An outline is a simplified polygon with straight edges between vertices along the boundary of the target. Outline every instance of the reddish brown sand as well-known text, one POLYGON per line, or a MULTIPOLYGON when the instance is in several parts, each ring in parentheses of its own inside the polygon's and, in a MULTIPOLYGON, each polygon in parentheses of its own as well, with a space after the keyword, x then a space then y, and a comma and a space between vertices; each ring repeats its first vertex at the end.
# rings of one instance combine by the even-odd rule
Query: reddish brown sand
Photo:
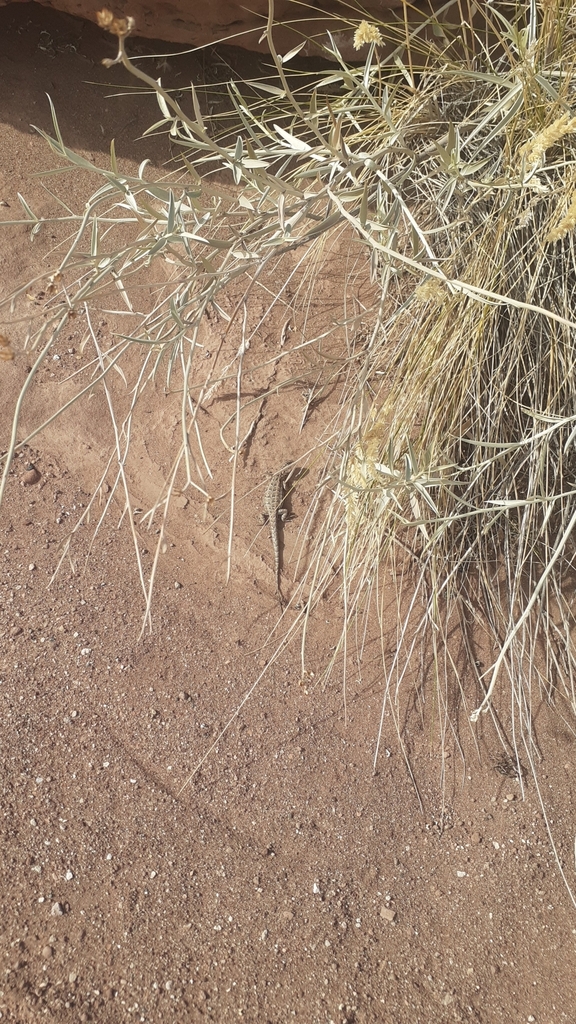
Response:
MULTIPOLYGON (((304 685, 296 644, 276 662, 187 788, 180 789, 264 666, 272 648, 264 646, 277 617, 270 543, 256 519, 266 475, 284 462, 286 436, 294 455, 312 439, 297 439, 302 409, 291 397, 268 404, 240 479, 239 494, 255 494, 238 506, 231 580, 226 585, 227 500, 208 510, 192 496, 175 504, 158 572, 151 632, 139 639, 144 605, 130 536, 116 498, 86 560, 95 520, 79 530, 68 559, 48 589, 64 541, 102 473, 111 436, 104 397, 98 393, 33 441, 15 460, 0 520, 0 762, 2 801, 0 900, 0 1021, 193 1022, 420 1024, 458 1022, 559 1024, 576 1020, 576 914, 552 853, 534 779, 524 787, 493 770, 501 747, 488 719, 479 724, 476 747, 469 729, 463 731, 466 762, 448 734, 443 784, 439 737, 417 708, 405 716, 404 737, 422 806, 398 747, 390 719, 385 719, 384 752, 376 775, 371 771, 382 697, 377 643, 367 643, 364 663, 350 671, 346 722, 339 669, 324 689, 315 685, 337 639, 341 615, 337 600, 324 602, 314 618, 304 685), (38 483, 23 483, 28 463, 38 466, 38 483)), ((149 156, 160 167, 165 143, 133 141, 157 114, 151 99, 106 99, 127 78, 105 72, 97 63, 114 45, 94 29, 43 9, 19 5, 0 9, 0 198, 2 219, 18 216, 18 191, 40 212, 55 206, 33 173, 56 163, 30 124, 50 129, 46 92, 54 99, 66 142, 103 165, 112 134, 125 168, 149 156)), ((537 777, 566 879, 575 889, 576 771, 574 736, 558 715, 543 706, 534 718, 542 759, 537 777)), ((151 391, 137 425, 129 480, 135 501, 148 508, 179 444, 173 407, 158 387, 151 391)), ((23 227, 0 232, 1 296, 42 271, 54 241, 48 228, 33 243, 23 227)), ((78 339, 71 332, 41 369, 21 429, 47 414, 60 382, 79 364, 78 339)), ((22 348, 24 327, 3 325, 14 341, 16 359, 0 364, 0 451, 6 450, 11 410, 32 358, 22 348)), ((294 520, 286 525, 285 586, 290 591, 289 562, 315 481, 308 477, 294 494, 294 520)), ((46 181, 78 210, 95 183, 69 176, 46 181)), ((225 492, 230 465, 226 451, 209 439, 215 498, 225 492)), ((150 570, 155 535, 136 528, 145 571, 150 570)), ((222 423, 230 411, 230 397, 211 413, 222 423)), ((189 59, 180 76, 203 73, 199 61, 189 59)), ((97 325, 103 340, 111 326, 103 313, 97 325)))

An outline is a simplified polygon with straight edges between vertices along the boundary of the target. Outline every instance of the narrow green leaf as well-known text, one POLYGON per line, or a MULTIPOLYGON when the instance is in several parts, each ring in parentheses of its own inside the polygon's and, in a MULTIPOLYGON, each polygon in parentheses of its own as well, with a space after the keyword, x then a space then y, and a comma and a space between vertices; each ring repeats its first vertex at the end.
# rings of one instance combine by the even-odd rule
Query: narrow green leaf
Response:
POLYGON ((366 182, 363 192, 361 201, 359 217, 360 223, 362 228, 365 228, 367 219, 368 201, 368 183, 366 182))
POLYGON ((280 137, 284 139, 296 152, 302 153, 311 151, 312 147, 306 143, 292 135, 280 126, 274 123, 273 127, 280 137))
POLYGON ((172 234, 174 228, 175 216, 175 205, 174 194, 170 189, 169 197, 169 201, 167 222, 167 226, 166 230, 168 234, 172 234))
MULTIPOLYGON (((165 118, 172 121, 172 115, 164 98, 158 90, 156 94, 157 101, 161 111, 165 118)), ((161 81, 159 78, 157 81, 159 88, 161 88, 161 81)))
POLYGON ((57 139, 61 147, 64 148, 64 143, 61 135, 54 105, 52 101, 50 96, 46 93, 49 102, 53 124, 57 139))
POLYGON ((38 222, 39 219, 33 212, 22 195, 19 193, 17 193, 17 197, 21 204, 25 212, 30 219, 35 222, 38 222))
POLYGON ((193 165, 188 159, 184 153, 180 153, 180 158, 188 171, 194 185, 201 184, 202 179, 201 179, 193 165))
POLYGON ((190 85, 193 104, 195 116, 197 122, 200 129, 204 132, 205 130, 202 114, 196 91, 196 90, 192 81, 190 85))
POLYGON ((278 87, 270 85, 267 83, 255 81, 251 81, 250 84, 251 87, 277 97, 280 98, 284 98, 286 94, 285 90, 278 87))
POLYGON ((96 216, 92 220, 91 245, 91 256, 95 258, 98 254, 98 221, 96 216))
POLYGON ((295 56, 301 51, 306 44, 307 40, 304 40, 296 46, 285 55, 280 58, 283 64, 287 63, 295 56))
POLYGON ((158 129, 164 126, 167 122, 171 122, 173 118, 169 117, 155 123, 147 129, 142 133, 142 137, 146 137, 154 133, 158 129))
POLYGON ((242 162, 242 166, 246 168, 261 168, 266 169, 271 165, 263 160, 245 158, 242 162))

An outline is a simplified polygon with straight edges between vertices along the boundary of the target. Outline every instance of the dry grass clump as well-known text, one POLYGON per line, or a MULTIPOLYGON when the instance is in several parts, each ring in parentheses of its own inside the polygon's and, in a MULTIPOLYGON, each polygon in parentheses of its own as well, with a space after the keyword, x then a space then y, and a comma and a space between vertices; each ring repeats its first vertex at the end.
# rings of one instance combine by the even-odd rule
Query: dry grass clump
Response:
MULTIPOLYGON (((530 764, 537 755, 531 740, 532 696, 555 699, 567 715, 576 712, 576 663, 572 645, 576 500, 575 247, 576 203, 576 30, 571 2, 482 5, 448 3, 416 28, 350 23, 356 47, 368 47, 361 67, 346 63, 332 37, 325 42, 332 68, 312 78, 288 72, 295 55, 275 52, 273 4, 266 29, 275 74, 270 80, 228 84, 237 127, 207 118, 194 85, 187 107, 127 59, 121 23, 117 60, 156 93, 162 117, 149 131, 167 131, 180 150, 184 177, 160 183, 119 175, 112 149, 110 169, 96 169, 67 149, 56 128, 49 145, 71 165, 97 172, 104 182, 80 216, 77 237, 58 267, 67 286, 52 297, 54 316, 30 337, 36 348, 48 345, 74 310, 88 306, 113 282, 138 324, 102 362, 102 379, 123 345, 140 345, 147 361, 142 382, 164 355, 182 384, 182 447, 160 505, 167 510, 175 478, 184 473, 180 486, 202 487, 198 470, 205 463, 196 410, 224 377, 199 375, 196 343, 203 314, 214 307, 233 324, 244 306, 226 312, 222 298, 233 281, 246 280, 246 302, 270 266, 282 286, 298 252, 306 302, 313 303, 315 259, 333 233, 347 231, 365 244, 367 270, 379 293, 374 307, 362 313, 368 325, 362 359, 348 367, 346 401, 324 445, 334 495, 301 589, 309 612, 341 568, 345 639, 349 625, 372 605, 382 615, 383 572, 390 566, 403 594, 394 655, 382 655, 387 698, 398 691, 423 638, 444 711, 465 670, 476 675, 476 690, 461 686, 460 698, 473 721, 489 710, 500 685, 509 703, 514 749, 522 738, 530 764), (175 273, 152 310, 140 315, 130 296, 143 267, 159 257, 171 260, 175 273), (237 192, 220 191, 205 174, 227 168, 237 192), (114 245, 114 226, 133 230, 130 242, 114 245), (494 661, 486 671, 479 669, 478 646, 494 661), (456 628, 461 639, 458 655, 448 638, 456 628)), ((237 381, 240 405, 245 338, 225 375, 237 381)), ((129 436, 129 416, 118 434, 129 436)))
POLYGON ((366 225, 382 271, 408 274, 414 285, 412 297, 383 324, 380 354, 387 382, 344 459, 340 486, 349 513, 345 522, 349 610, 375 585, 374 566, 404 550, 403 565, 416 573, 421 602, 411 602, 409 621, 402 622, 390 671, 396 676, 411 655, 414 630, 424 633, 433 650, 432 663, 444 681, 461 673, 447 655, 449 634, 457 625, 473 672, 478 639, 496 655, 489 671, 477 675, 481 699, 475 708, 473 692, 461 692, 473 722, 490 707, 499 679, 505 677, 519 736, 530 737, 532 693, 564 701, 567 713, 576 711, 574 679, 572 573, 574 551, 576 399, 574 368, 575 285, 574 243, 576 154, 573 80, 574 39, 565 28, 569 5, 558 4, 558 19, 542 22, 542 10, 533 4, 526 24, 500 22, 500 39, 474 62, 429 59, 417 89, 396 94, 392 117, 396 135, 386 152, 385 172, 368 202, 366 225))

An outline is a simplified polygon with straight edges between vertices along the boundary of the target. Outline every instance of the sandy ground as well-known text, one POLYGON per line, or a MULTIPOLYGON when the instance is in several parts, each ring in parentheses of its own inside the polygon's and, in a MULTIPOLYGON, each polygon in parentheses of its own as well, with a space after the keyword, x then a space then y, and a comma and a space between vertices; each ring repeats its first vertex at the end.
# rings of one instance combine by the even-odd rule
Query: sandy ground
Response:
MULTIPOLYGON (((267 409, 242 472, 231 581, 226 585, 227 503, 207 507, 191 495, 175 505, 158 574, 151 632, 140 635, 144 607, 130 534, 115 503, 91 546, 94 520, 77 531, 71 551, 50 587, 65 538, 85 509, 105 467, 111 435, 103 396, 96 394, 18 453, 0 518, 0 779, 2 790, 0 902, 0 1019, 15 1022, 230 1022, 341 1024, 457 1022, 558 1024, 575 1021, 576 915, 553 854, 542 810, 541 795, 567 881, 575 888, 576 766, 573 734, 559 716, 543 706, 534 721, 542 756, 537 787, 494 771, 501 747, 489 723, 439 745, 426 695, 405 710, 403 736, 413 775, 409 773, 388 718, 378 772, 371 770, 382 699, 377 637, 368 638, 363 662, 350 672, 346 719, 339 669, 324 688, 315 685, 338 637, 341 608, 327 600, 312 619, 305 678, 296 644, 270 668, 220 742, 214 742, 268 662, 270 633, 278 616, 269 538, 256 524, 265 480, 297 447, 302 405, 281 397, 267 409), (27 485, 28 464, 38 467, 39 480, 27 485), (210 747, 201 770, 181 789, 210 747)), ((50 129, 46 91, 53 97, 66 142, 102 164, 113 134, 127 168, 150 156, 158 167, 166 157, 164 141, 138 141, 138 135, 156 115, 150 98, 110 98, 99 59, 113 54, 113 41, 73 19, 21 4, 0 9, 0 195, 2 220, 17 216, 19 191, 40 212, 54 204, 34 173, 55 163, 30 123, 50 129)), ((174 407, 159 390, 150 390, 135 440, 129 481, 136 501, 149 502, 166 473, 177 435, 174 407)), ((1 296, 43 271, 55 240, 46 230, 33 241, 22 227, 0 232, 1 296)), ((73 332, 40 371, 21 430, 39 422, 81 355, 73 332)), ((17 357, 0 365, 0 451, 7 447, 11 410, 32 358, 22 348, 24 329, 7 314, 0 330, 11 336, 17 357)), ((286 586, 297 533, 315 482, 308 477, 295 491, 284 551, 286 586)), ((84 178, 47 179, 78 208, 89 193, 84 178)), ((174 76, 208 75, 216 57, 202 67, 196 57, 171 61, 174 76)), ((213 446, 216 497, 225 492, 229 454, 213 446)), ((150 570, 155 537, 135 524, 144 569, 150 570)), ((111 327, 104 314, 97 326, 103 337, 111 327)), ((106 480, 95 507, 106 500, 106 480)), ((226 418, 226 401, 214 417, 226 418)))

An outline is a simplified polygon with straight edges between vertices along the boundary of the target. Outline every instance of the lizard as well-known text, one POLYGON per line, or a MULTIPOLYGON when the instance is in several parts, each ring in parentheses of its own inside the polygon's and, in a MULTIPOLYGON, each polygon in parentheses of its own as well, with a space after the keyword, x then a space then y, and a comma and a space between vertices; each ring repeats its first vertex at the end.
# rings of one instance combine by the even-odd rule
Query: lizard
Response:
POLYGON ((271 477, 264 495, 262 521, 269 524, 275 564, 275 572, 277 593, 281 606, 284 602, 280 587, 280 563, 279 520, 283 523, 288 519, 288 511, 284 506, 288 481, 295 475, 295 469, 290 469, 289 463, 271 477))

